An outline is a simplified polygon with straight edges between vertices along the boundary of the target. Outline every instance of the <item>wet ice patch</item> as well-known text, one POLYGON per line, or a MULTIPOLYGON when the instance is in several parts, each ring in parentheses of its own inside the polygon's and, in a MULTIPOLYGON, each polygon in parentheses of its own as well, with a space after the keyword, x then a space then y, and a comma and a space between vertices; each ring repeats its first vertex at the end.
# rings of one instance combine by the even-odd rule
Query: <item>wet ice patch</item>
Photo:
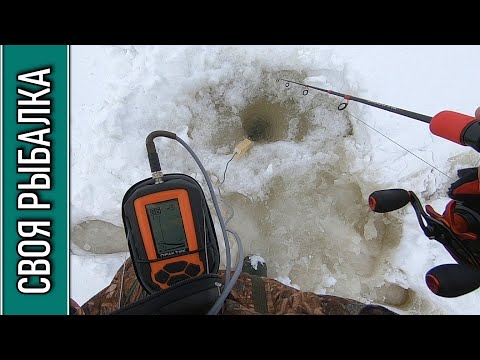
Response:
POLYGON ((87 220, 70 227, 70 238, 71 242, 81 249, 88 252, 98 254, 108 254, 128 251, 124 228, 101 220, 87 220))

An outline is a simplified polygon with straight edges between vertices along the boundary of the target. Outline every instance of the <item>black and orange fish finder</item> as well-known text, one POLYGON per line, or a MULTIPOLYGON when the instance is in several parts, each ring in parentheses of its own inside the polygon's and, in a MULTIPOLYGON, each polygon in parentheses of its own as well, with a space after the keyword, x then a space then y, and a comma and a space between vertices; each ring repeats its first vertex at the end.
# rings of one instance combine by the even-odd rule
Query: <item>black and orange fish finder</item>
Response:
MULTIPOLYGON (((147 149, 153 176, 132 186, 125 195, 122 204, 122 213, 132 261, 138 278, 143 287, 150 293, 167 289, 176 284, 206 274, 217 274, 220 260, 217 240, 211 215, 202 188, 196 180, 184 174, 162 174, 158 158, 152 137, 149 142, 147 137, 147 149)), ((171 134, 167 132, 160 133, 171 134)))

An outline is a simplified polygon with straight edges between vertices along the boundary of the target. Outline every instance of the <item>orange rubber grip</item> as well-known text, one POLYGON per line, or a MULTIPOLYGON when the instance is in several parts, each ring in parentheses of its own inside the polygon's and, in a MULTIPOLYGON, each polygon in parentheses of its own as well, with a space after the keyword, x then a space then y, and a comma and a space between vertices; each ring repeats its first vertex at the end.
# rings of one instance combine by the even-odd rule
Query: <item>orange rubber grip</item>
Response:
POLYGON ((471 124, 478 120, 473 117, 459 113, 451 111, 442 111, 433 117, 430 123, 430 131, 434 134, 441 137, 449 140, 461 145, 465 145, 462 138, 465 129, 471 124))

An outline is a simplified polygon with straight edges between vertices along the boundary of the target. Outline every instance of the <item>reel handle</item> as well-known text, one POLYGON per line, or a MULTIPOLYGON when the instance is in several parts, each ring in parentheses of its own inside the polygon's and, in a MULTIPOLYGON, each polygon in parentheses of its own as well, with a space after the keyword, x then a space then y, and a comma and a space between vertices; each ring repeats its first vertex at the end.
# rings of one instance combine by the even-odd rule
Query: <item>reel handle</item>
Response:
POLYGON ((375 212, 380 213, 384 213, 393 211, 401 208, 410 202, 410 193, 403 189, 388 189, 386 190, 382 190, 374 191, 369 197, 369 207, 375 212))
POLYGON ((438 296, 450 298, 464 295, 475 290, 480 287, 480 269, 466 265, 454 264, 444 264, 433 268, 426 273, 425 280, 427 285, 432 292, 438 296))

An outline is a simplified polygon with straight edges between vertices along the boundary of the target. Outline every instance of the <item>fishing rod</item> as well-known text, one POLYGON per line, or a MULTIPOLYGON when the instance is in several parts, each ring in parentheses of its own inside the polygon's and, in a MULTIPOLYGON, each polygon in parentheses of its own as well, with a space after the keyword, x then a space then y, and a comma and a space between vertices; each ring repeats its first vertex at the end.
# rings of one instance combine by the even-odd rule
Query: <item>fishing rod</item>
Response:
MULTIPOLYGON (((480 215, 466 204, 452 200, 448 203, 443 214, 439 214, 428 204, 423 211, 421 202, 413 192, 402 189, 386 189, 372 192, 369 197, 369 206, 374 212, 383 213, 394 211, 403 207, 409 203, 413 206, 420 226, 426 236, 430 239, 434 239, 443 245, 457 263, 453 264, 443 264, 430 269, 425 276, 426 285, 436 295, 450 298, 464 295, 480 287, 480 238, 478 234, 480 230, 480 215)), ((429 124, 430 130, 433 134, 462 145, 471 147, 480 153, 480 120, 473 117, 451 111, 443 111, 432 117, 330 90, 285 79, 277 79, 285 82, 285 86, 289 87, 291 83, 304 87, 303 95, 307 95, 309 88, 344 98, 337 110, 343 110, 347 107, 349 99, 387 111, 421 121, 429 124)), ((463 191, 476 194, 477 190, 471 188, 478 187, 478 180, 464 185, 463 191)), ((454 188, 463 186, 458 181, 451 186, 450 193, 455 194, 454 188)))
POLYGON ((480 121, 470 116, 452 111, 442 111, 432 117, 407 110, 380 103, 330 90, 281 78, 276 81, 285 81, 285 87, 289 87, 291 83, 307 88, 303 92, 304 96, 308 94, 308 89, 312 89, 316 90, 343 98, 346 101, 339 104, 338 110, 344 110, 347 106, 349 100, 355 101, 393 113, 421 121, 425 123, 429 123, 430 131, 435 135, 451 141, 463 146, 470 146, 478 152, 480 152, 480 121))

